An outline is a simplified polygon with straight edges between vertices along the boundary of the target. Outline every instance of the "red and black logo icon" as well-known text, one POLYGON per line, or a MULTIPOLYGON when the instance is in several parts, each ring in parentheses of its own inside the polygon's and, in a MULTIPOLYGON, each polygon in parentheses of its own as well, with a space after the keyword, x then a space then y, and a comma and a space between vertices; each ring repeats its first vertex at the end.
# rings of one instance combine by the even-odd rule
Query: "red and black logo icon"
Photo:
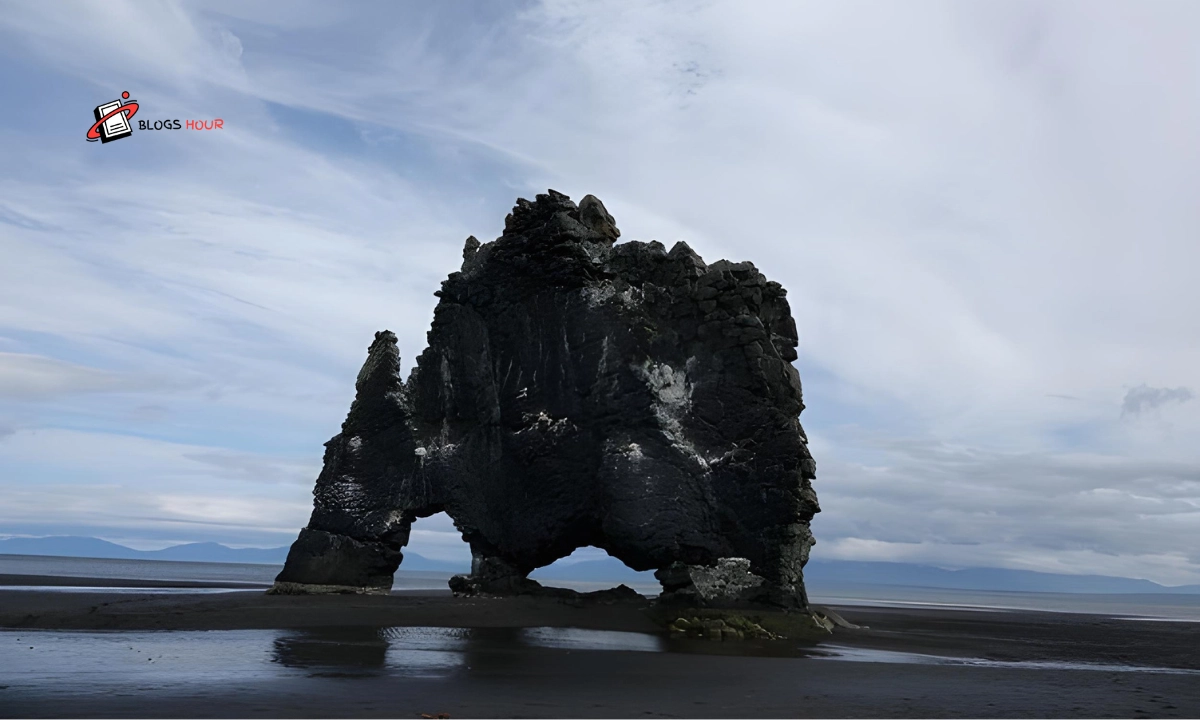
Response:
POLYGON ((121 92, 121 99, 98 106, 94 109, 95 122, 88 131, 86 137, 89 142, 99 140, 104 143, 130 136, 134 130, 130 121, 139 108, 137 102, 129 99, 129 91, 121 92))

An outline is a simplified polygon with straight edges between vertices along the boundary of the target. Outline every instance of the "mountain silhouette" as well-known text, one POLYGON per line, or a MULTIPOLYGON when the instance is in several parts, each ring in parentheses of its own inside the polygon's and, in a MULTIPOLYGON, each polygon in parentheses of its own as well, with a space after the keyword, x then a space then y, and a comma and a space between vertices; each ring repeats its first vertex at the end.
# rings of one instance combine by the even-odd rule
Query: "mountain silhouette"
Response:
MULTIPOLYGON (((813 594, 856 586, 900 586, 963 590, 1068 593, 1146 594, 1171 593, 1200 594, 1200 585, 1166 586, 1148 580, 1096 575, 1075 575, 997 568, 944 569, 934 566, 908 563, 823 560, 813 559, 805 568, 806 585, 813 594)), ((283 565, 288 547, 264 548, 233 548, 214 542, 189 543, 151 551, 141 551, 94 537, 57 536, 37 538, 12 538, 0 540, 0 554, 114 559, 241 563, 283 565)), ((652 572, 635 572, 614 557, 555 564, 535 570, 529 577, 543 582, 558 580, 651 584, 656 582, 652 572)), ((469 563, 431 559, 406 550, 400 570, 414 572, 469 573, 469 563)))

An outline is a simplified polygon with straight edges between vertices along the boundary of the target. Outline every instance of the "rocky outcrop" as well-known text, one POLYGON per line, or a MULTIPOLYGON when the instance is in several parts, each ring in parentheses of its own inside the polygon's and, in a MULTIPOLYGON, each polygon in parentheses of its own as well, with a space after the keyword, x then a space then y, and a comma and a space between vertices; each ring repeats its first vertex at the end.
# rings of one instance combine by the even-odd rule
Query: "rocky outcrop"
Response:
POLYGON ((747 262, 707 264, 683 242, 668 250, 658 242, 615 242, 621 233, 601 202, 589 195, 577 205, 553 190, 534 201, 518 200, 501 237, 487 244, 468 237, 461 269, 443 281, 426 349, 405 383, 400 383, 394 335, 379 332, 358 381, 357 396, 341 432, 328 443, 309 525, 293 546, 276 592, 387 590, 414 519, 445 510, 475 555, 471 575, 454 580, 456 593, 519 593, 540 591, 527 574, 586 545, 601 547, 635 570, 657 570, 667 596, 710 605, 749 602, 804 607, 802 570, 813 542, 808 523, 819 508, 811 484, 816 468, 797 417, 805 407, 795 367, 797 336, 783 288, 747 262))
POLYGON ((394 333, 383 331, 376 334, 356 383, 356 397, 340 432, 325 444, 324 464, 314 490, 314 510, 307 527, 302 529, 272 590, 277 593, 349 592, 362 593, 387 593, 391 588, 393 575, 402 560, 401 548, 408 543, 412 521, 441 511, 437 493, 423 479, 421 469, 423 450, 414 438, 404 385, 400 379, 400 360, 394 333))
POLYGON ((762 577, 752 571, 750 562, 745 558, 721 558, 714 566, 688 565, 677 562, 654 573, 663 588, 663 600, 694 606, 731 607, 771 600, 763 595, 770 589, 762 577))

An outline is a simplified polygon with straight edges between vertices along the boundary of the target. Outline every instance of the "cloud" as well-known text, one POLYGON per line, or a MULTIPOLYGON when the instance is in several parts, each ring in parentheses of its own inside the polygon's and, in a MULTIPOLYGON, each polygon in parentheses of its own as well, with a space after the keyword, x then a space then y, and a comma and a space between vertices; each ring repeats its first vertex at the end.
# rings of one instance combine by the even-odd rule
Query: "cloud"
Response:
MULTIPOLYGON (((1162 362, 1186 374, 1191 359, 1161 350, 1177 333, 1200 330, 1186 313, 1194 222, 1181 189, 1196 182, 1171 146, 1195 147, 1186 123, 1161 126, 1164 117, 1200 117, 1198 98, 1167 89, 1189 85, 1134 82, 1159 65, 1159 52, 1130 38, 1124 10, 1112 3, 1084 16, 1076 5, 961 8, 940 2, 878 14, 851 3, 747 9, 727 2, 678 5, 554 3, 470 22, 450 11, 400 19, 381 7, 375 28, 335 25, 322 49, 284 55, 286 34, 244 45, 258 97, 331 115, 376 132, 424 133, 436 142, 459 141, 458 153, 497 151, 528 190, 549 185, 577 194, 598 192, 633 238, 686 239, 709 258, 749 256, 792 290, 804 366, 819 365, 864 392, 905 403, 926 422, 993 435, 996 422, 1039 422, 1044 409, 1027 399, 1052 388, 1085 398, 1112 384, 1125 365, 1162 362), (1110 292, 1114 272, 1148 291, 1131 302, 1110 292), (1119 353, 1097 352, 1112 336, 1114 321, 1127 331, 1119 353), (1109 80, 1137 102, 1113 113, 1109 80), (1154 244, 1153 251, 1125 258, 1132 236, 1154 244), (1088 60, 1104 47, 1122 47, 1122 59, 1088 60), (366 49, 349 59, 330 51, 340 42, 366 49), (1150 216, 1162 231, 1147 239, 1137 221, 1150 216), (1131 177, 1155 177, 1155 190, 1125 185, 1131 177)), ((1171 47, 1187 47, 1186 8, 1171 5, 1141 19, 1171 47)), ((1162 71, 1186 75, 1186 65, 1171 65, 1162 71)))
POLYGON ((1200 461, 1147 460, 1092 452, 998 450, 875 434, 837 434, 814 437, 814 454, 819 458, 818 483, 823 511, 812 522, 818 541, 812 556, 826 558, 914 561, 954 566, 995 566, 1075 573, 1117 574, 1176 584, 1200 582, 1200 556, 1179 538, 1190 537, 1200 523, 1200 461), (873 446, 877 453, 868 461, 846 462, 847 447, 873 446))
POLYGON ((17 396, 30 397, 68 392, 107 390, 119 387, 121 379, 114 374, 65 363, 41 356, 11 353, 0 353, 0 395, 11 397, 17 396))
POLYGON ((1165 404, 1174 402, 1183 403, 1193 399, 1194 395, 1192 391, 1184 386, 1175 389, 1150 387, 1144 384, 1131 389, 1126 393, 1122 405, 1122 416, 1133 415, 1138 415, 1146 411, 1155 409, 1165 404))
MULTIPOLYGON (((1195 284, 1200 106, 1198 7, 1187 4, 926 3, 887 7, 857 3, 494 3, 467 12, 455 4, 354 6, 211 3, 12 5, 0 20, 6 82, 38 93, 40 113, 0 117, 11 157, 0 178, 0 333, 0 418, 17 428, 0 446, 20 449, 19 485, 0 485, 13 510, 0 520, 7 531, 31 517, 117 526, 160 539, 182 527, 205 537, 280 538, 305 521, 321 443, 338 429, 373 331, 396 330, 407 367, 422 348, 439 281, 459 264, 462 238, 496 236, 514 199, 553 187, 573 195, 598 194, 630 239, 686 240, 707 259, 749 259, 790 290, 808 407, 803 418, 819 464, 818 553, 908 556, 1153 573, 1156 578, 1195 578, 1197 558, 1180 553, 1178 540, 1200 530, 1194 509, 1200 408, 1186 401, 1200 382, 1195 284), (81 139, 92 106, 128 88, 151 117, 225 117, 226 133, 146 133, 101 147, 81 139), (1177 389, 1134 388, 1118 412, 1111 392, 1130 377, 1172 377, 1177 389), (1173 432, 1119 418, 1169 410, 1173 432)), ((452 549, 456 533, 435 527, 427 536, 452 549)))
POLYGON ((79 534, 71 528, 91 528, 95 535, 125 537, 141 533, 149 537, 194 538, 273 545, 289 543, 311 513, 311 484, 320 468, 319 447, 307 457, 280 457, 168 442, 151 438, 71 430, 23 428, 0 441, 0 464, 6 471, 0 478, 0 524, 6 531, 39 534, 79 534))
POLYGON ((134 375, 95 369, 38 355, 17 353, 0 352, 0 399, 29 401, 76 393, 113 392, 154 389, 162 384, 161 378, 140 378, 134 375))

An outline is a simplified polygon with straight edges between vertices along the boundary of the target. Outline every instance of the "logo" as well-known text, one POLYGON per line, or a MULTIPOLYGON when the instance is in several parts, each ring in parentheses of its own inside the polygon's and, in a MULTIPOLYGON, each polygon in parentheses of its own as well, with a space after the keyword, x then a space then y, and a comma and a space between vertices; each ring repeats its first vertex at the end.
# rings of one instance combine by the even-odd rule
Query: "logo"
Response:
MULTIPOLYGON (((94 110, 95 122, 88 131, 86 136, 89 143, 98 140, 104 143, 130 136, 133 132, 132 118, 139 111, 139 103, 129 99, 129 92, 123 91, 120 99, 98 106, 94 110)), ((186 124, 179 119, 148 120, 142 119, 137 121, 138 130, 179 130, 183 129, 207 131, 224 129, 224 120, 219 118, 209 120, 201 119, 186 119, 186 124)))
POLYGON ((98 140, 105 143, 130 136, 133 131, 130 121, 139 108, 138 103, 129 99, 129 92, 123 91, 120 99, 98 106, 94 110, 95 122, 88 131, 86 136, 89 143, 98 140))

